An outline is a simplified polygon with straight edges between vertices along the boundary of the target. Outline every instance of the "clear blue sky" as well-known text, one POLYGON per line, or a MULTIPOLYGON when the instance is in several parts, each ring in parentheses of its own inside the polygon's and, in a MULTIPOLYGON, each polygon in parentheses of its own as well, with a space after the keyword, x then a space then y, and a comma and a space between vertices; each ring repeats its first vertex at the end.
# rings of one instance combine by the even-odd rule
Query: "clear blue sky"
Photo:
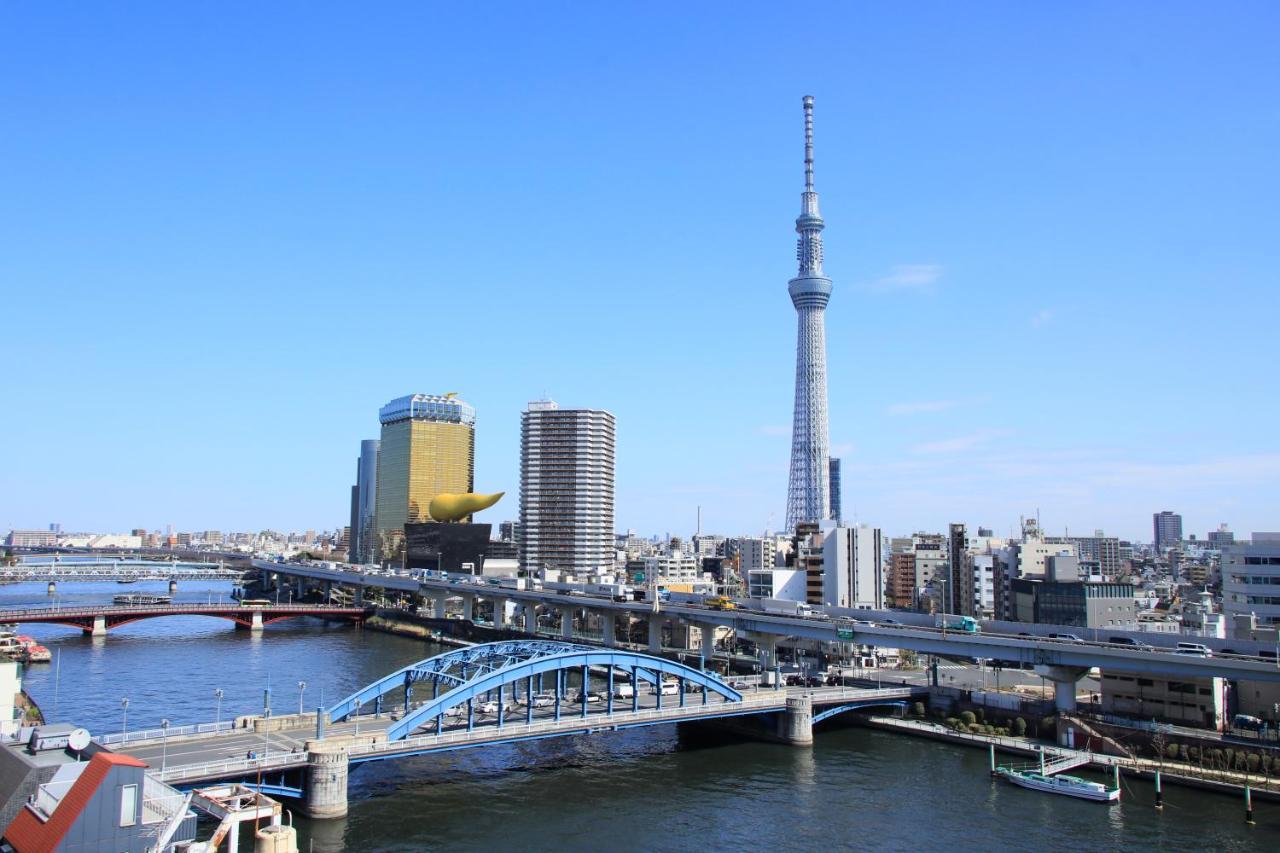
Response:
POLYGON ((0 284, 3 291, 5 416, 0 421, 0 527, 62 523, 67 530, 325 528, 344 524, 359 439, 377 437, 377 407, 402 393, 457 391, 478 408, 477 489, 510 492, 486 521, 517 514, 519 411, 546 392, 565 405, 609 408, 619 417, 618 528, 690 534, 700 504, 705 530, 752 533, 783 522, 796 322, 787 296, 802 175, 800 95, 817 96, 817 172, 834 293, 828 313, 831 441, 845 459, 845 514, 897 533, 961 520, 1005 531, 1039 507, 1046 526, 1150 539, 1152 511, 1181 510, 1191 533, 1228 521, 1237 530, 1280 529, 1276 324, 1280 270, 1280 57, 1276 3, 818 4, 806 15, 785 4, 546 4, 425 3, 5 4, 0 11, 0 284))

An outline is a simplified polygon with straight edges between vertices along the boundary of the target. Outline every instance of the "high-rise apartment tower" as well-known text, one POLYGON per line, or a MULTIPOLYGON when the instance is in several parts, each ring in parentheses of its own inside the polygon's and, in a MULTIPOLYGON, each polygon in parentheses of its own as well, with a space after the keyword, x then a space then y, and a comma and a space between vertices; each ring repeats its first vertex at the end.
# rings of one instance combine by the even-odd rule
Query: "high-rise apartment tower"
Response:
POLYGON ((521 418, 521 453, 518 549, 520 568, 530 571, 546 568, 584 572, 612 568, 614 560, 615 417, 607 411, 588 409, 560 409, 553 400, 531 402, 521 418))
POLYGON ((1153 514, 1153 526, 1154 546, 1156 553, 1160 554, 1171 548, 1180 546, 1182 539, 1182 516, 1167 510, 1153 514))
POLYGON ((796 220, 798 275, 789 282, 788 291, 798 315, 796 375, 791 455, 786 520, 787 530, 794 530, 797 524, 825 520, 830 518, 828 408, 824 315, 832 289, 832 281, 824 275, 821 233, 824 228, 813 177, 813 96, 804 96, 803 103, 805 122, 805 188, 802 194, 802 212, 796 220))
POLYGON ((474 491, 474 445, 475 409, 452 394, 440 395, 415 394, 393 400, 380 409, 381 439, 377 454, 375 523, 378 555, 382 560, 394 560, 403 554, 404 524, 430 521, 428 509, 431 499, 441 493, 466 493, 474 491))

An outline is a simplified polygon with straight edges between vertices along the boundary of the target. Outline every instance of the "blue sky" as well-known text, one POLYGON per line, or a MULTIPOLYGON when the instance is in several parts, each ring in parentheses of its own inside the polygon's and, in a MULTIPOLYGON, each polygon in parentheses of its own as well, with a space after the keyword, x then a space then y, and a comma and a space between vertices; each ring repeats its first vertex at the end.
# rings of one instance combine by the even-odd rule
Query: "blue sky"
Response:
POLYGON ((0 11, 0 265, 6 417, 0 420, 0 527, 294 529, 342 525, 360 438, 377 437, 377 407, 402 393, 457 391, 478 408, 477 488, 511 493, 487 521, 517 514, 519 411, 545 392, 565 405, 609 408, 619 417, 618 528, 690 534, 700 504, 705 530, 752 533, 783 522, 796 322, 787 296, 802 175, 800 95, 816 95, 817 171, 834 293, 827 316, 832 446, 845 457, 845 514, 898 533, 961 520, 1005 531, 1038 508, 1047 526, 1149 539, 1153 510, 1182 511, 1188 531, 1280 529, 1275 337, 1280 221, 1280 54, 1273 49, 1280 11, 1274 3, 816 4, 808 15, 778 4, 345 4, 6 4, 0 11))

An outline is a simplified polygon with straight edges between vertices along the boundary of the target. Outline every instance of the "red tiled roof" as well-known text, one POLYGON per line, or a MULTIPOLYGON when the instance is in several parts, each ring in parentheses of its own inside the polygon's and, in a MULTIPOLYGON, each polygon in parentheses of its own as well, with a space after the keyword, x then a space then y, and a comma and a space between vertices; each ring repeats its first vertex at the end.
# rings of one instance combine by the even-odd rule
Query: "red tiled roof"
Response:
POLYGON ((52 853, 81 814, 113 767, 119 766, 142 767, 148 766, 132 756, 103 751, 95 754, 46 822, 42 822, 31 809, 23 807, 5 832, 3 837, 20 853, 52 853))

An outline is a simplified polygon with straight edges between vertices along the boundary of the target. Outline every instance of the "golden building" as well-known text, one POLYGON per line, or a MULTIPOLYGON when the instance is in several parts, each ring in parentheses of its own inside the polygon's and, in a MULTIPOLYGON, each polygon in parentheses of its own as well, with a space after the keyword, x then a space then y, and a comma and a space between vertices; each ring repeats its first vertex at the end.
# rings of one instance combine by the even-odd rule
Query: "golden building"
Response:
POLYGON ((475 409, 452 394, 442 396, 417 394, 392 400, 380 410, 381 442, 378 456, 375 520, 379 555, 382 559, 395 561, 403 556, 405 523, 429 522, 428 506, 435 495, 443 493, 468 493, 474 491, 474 439, 475 409))

